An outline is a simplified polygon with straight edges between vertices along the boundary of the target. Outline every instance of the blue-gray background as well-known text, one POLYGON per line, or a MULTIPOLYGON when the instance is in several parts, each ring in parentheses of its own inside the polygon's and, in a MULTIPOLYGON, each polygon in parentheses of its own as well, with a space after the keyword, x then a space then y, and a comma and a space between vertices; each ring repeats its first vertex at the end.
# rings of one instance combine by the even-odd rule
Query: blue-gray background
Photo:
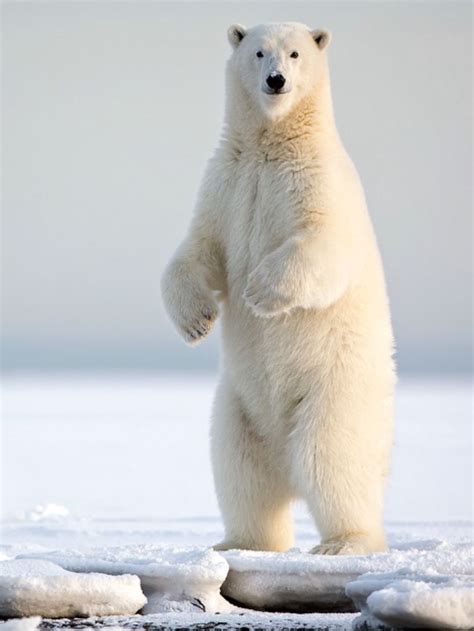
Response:
POLYGON ((401 372, 461 373, 468 371, 471 354, 471 6, 469 2, 211 2, 64 2, 3 2, 2 148, 3 152, 3 368, 10 371, 214 369, 217 362, 219 336, 215 335, 198 349, 187 349, 175 334, 162 309, 159 291, 160 272, 187 228, 202 171, 218 139, 223 116, 224 65, 229 53, 225 30, 233 21, 250 25, 266 21, 294 20, 333 30, 330 58, 336 114, 341 135, 361 174, 385 263, 401 372))

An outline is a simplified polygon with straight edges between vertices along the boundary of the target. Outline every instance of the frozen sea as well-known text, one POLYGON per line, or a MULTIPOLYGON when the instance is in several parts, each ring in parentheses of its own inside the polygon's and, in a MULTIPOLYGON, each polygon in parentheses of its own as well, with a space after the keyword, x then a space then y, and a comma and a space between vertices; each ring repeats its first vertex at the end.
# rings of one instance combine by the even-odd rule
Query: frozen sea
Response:
MULTIPOLYGON (((2 520, 0 558, 12 558, 17 554, 74 547, 115 546, 146 543, 169 546, 201 546, 215 543, 224 535, 214 494, 209 456, 209 418, 216 376, 168 374, 164 375, 102 376, 7 376, 2 383, 2 520)), ((393 465, 387 491, 385 519, 390 544, 397 545, 406 541, 440 539, 450 542, 468 542, 472 532, 472 385, 467 379, 400 378, 397 391, 393 465)), ((303 550, 312 547, 319 538, 302 504, 295 505, 296 545, 303 550)), ((334 618, 335 628, 344 628, 350 621, 334 618)))

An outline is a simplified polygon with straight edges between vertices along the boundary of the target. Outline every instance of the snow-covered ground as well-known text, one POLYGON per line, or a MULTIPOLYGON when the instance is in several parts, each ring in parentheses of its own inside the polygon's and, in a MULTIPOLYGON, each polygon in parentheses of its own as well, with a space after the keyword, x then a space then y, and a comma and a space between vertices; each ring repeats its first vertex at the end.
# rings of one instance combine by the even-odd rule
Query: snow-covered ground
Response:
MULTIPOLYGON (((0 559, 11 559, 18 555, 44 554, 57 550, 86 554, 86 549, 140 546, 143 553, 148 545, 169 548, 198 547, 198 554, 223 536, 213 489, 208 446, 208 420, 215 380, 212 376, 160 376, 55 378, 51 377, 10 377, 3 380, 2 409, 2 530, 0 559)), ((471 537, 471 465, 472 447, 471 438, 472 406, 471 383, 461 380, 412 380, 401 378, 398 388, 393 469, 387 492, 386 523, 390 544, 401 554, 449 548, 455 557, 471 537)), ((466 589, 465 583, 449 583, 449 576, 460 571, 453 566, 442 569, 448 582, 426 588, 385 578, 385 590, 366 598, 375 611, 383 602, 400 609, 415 592, 423 610, 430 591, 438 598, 452 598, 453 586, 466 589)), ((355 614, 299 614, 294 623, 288 613, 285 624, 322 628, 349 629, 355 614)), ((303 506, 296 505, 296 546, 305 551, 317 542, 317 533, 303 506)), ((284 624, 283 614, 251 614, 247 612, 237 618, 244 627, 256 615, 260 624, 284 624)), ((183 617, 208 615, 182 613, 167 614, 165 624, 188 626, 183 617)), ((237 568, 249 561, 229 560, 237 568)), ((415 569, 420 572, 429 567, 423 564, 415 569)), ((127 624, 111 620, 107 624, 127 624)))

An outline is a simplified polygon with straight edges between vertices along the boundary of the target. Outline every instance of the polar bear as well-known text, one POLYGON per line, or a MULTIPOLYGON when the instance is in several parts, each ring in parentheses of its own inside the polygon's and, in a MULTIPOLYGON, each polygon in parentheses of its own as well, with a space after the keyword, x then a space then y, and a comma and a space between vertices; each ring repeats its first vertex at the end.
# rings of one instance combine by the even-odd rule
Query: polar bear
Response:
POLYGON ((202 342, 221 313, 223 355, 221 373, 212 416, 211 449, 216 491, 225 527, 225 539, 215 549, 235 548, 276 551, 288 550, 293 543, 291 504, 296 497, 305 499, 322 539, 311 551, 320 554, 365 554, 385 549, 382 515, 384 484, 390 458, 394 382, 393 339, 383 269, 359 177, 339 138, 334 119, 326 51, 332 36, 324 29, 312 30, 300 23, 274 23, 247 29, 237 23, 227 31, 233 51, 227 66, 227 96, 225 125, 222 142, 208 165, 189 232, 162 277, 162 293, 166 310, 184 339, 192 345, 202 342))

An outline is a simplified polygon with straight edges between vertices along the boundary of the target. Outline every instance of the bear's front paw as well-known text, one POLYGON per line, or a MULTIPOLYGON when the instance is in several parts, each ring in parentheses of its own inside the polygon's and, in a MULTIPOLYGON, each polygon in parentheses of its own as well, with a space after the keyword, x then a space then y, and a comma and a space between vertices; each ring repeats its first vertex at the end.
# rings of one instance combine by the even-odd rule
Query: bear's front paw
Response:
POLYGON ((255 314, 261 317, 272 317, 286 313, 296 306, 296 303, 292 296, 284 288, 282 283, 275 282, 274 271, 270 269, 267 263, 263 261, 249 276, 248 283, 243 295, 245 301, 255 314))
POLYGON ((184 339, 189 345, 194 346, 203 340, 209 333, 212 329, 218 314, 217 304, 200 304, 191 310, 192 315, 179 318, 177 324, 180 331, 184 339))

